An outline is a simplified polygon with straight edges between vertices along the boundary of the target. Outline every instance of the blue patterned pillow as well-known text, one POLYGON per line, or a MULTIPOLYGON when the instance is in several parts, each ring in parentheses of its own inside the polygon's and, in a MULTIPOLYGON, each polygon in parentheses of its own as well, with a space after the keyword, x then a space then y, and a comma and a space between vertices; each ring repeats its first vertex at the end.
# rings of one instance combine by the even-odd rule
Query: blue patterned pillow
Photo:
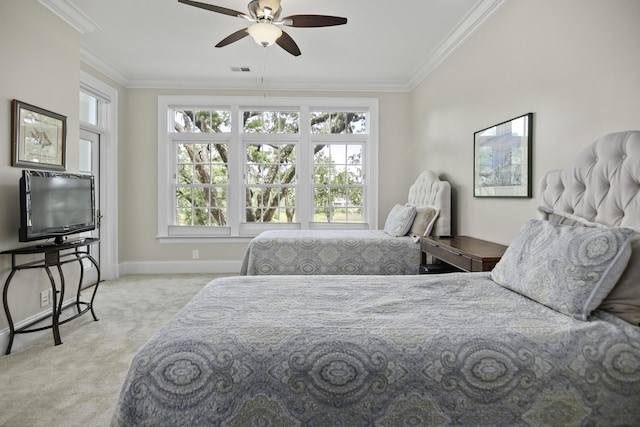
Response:
POLYGON ((385 222, 384 231, 391 236, 397 237, 406 235, 409 231, 416 215, 416 206, 404 206, 397 203, 390 212, 385 222))
POLYGON ((551 308, 580 320, 586 320, 590 313, 597 308, 615 285, 627 265, 631 253, 630 242, 636 232, 630 228, 612 228, 606 229, 583 227, 569 227, 540 220, 529 220, 523 227, 509 246, 503 257, 490 274, 493 280, 497 283, 551 308))

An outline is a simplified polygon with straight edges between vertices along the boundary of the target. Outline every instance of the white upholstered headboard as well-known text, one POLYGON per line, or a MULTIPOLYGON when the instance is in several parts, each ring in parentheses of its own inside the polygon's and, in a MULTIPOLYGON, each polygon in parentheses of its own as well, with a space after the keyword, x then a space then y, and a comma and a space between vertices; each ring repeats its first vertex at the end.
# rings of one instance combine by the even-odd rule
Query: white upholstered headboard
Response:
POLYGON ((572 214, 594 222, 612 226, 640 227, 640 131, 627 131, 609 134, 599 139, 577 156, 574 163, 565 169, 548 172, 540 179, 539 190, 540 204, 544 207, 572 214))
POLYGON ((435 236, 451 236, 451 188, 449 182, 440 180, 434 172, 430 171, 424 171, 409 188, 408 203, 417 206, 433 206, 439 209, 439 214, 433 227, 431 234, 435 236))

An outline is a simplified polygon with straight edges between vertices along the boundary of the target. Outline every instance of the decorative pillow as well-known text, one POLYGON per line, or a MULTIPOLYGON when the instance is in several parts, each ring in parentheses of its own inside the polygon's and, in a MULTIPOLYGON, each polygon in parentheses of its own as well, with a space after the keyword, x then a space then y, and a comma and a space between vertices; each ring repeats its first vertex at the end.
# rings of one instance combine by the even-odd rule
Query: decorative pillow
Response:
POLYGON ((590 313, 597 308, 614 286, 622 274, 630 258, 631 250, 629 242, 635 234, 634 230, 626 228, 612 228, 570 227, 539 220, 530 220, 523 226, 491 273, 491 277, 496 283, 560 312, 581 320, 586 320, 590 313))
MULTIPOLYGON (((640 326, 640 229, 635 229, 636 234, 631 243, 631 257, 625 269, 617 283, 598 308, 623 319, 628 322, 640 326)), ((583 226, 602 228, 609 228, 602 224, 592 222, 577 216, 543 207, 539 207, 538 210, 546 215, 550 222, 566 225, 583 226)))
POLYGON ((413 223, 413 221, 416 215, 416 208, 413 206, 404 206, 397 203, 390 212, 385 222, 384 231, 388 234, 395 237, 407 235, 413 223))
MULTIPOLYGON (((419 240, 421 236, 428 236, 431 232, 434 224, 439 214, 439 209, 432 206, 424 206, 420 207, 416 206, 416 214, 409 232, 409 235, 413 237, 415 241, 419 240)), ((414 206, 409 204, 408 204, 405 206, 414 206)))

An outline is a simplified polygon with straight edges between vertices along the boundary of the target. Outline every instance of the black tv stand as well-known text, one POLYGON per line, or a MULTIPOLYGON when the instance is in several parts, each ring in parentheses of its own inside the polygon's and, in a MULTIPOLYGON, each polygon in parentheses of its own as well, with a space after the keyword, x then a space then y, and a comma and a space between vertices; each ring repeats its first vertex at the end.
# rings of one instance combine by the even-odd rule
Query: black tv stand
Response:
MULTIPOLYGON (((53 242, 48 242, 36 245, 36 247, 40 248, 44 248, 59 247, 65 245, 65 246, 78 244, 83 245, 87 240, 86 238, 82 238, 71 240, 67 240, 61 237, 56 237, 53 242)), ((10 250, 6 252, 11 252, 10 250)))
POLYGON ((4 284, 3 295, 3 303, 9 326, 10 332, 9 341, 5 354, 9 355, 16 334, 35 332, 52 328, 55 345, 62 344, 59 331, 59 325, 66 323, 90 311, 94 320, 98 321, 93 305, 100 279, 100 272, 99 265, 89 252, 89 246, 99 242, 99 238, 87 238, 71 241, 64 241, 59 244, 53 243, 23 247, 17 249, 0 252, 2 254, 10 254, 12 258, 12 269, 4 284), (10 284, 17 271, 44 267, 49 278, 52 291, 52 309, 51 314, 21 327, 16 329, 11 316, 7 298, 10 284), (77 261, 80 266, 80 276, 76 298, 71 304, 63 308, 65 285, 65 280, 61 265, 77 261), (89 260, 96 268, 97 276, 93 291, 89 302, 81 301, 81 287, 84 276, 84 265, 81 261, 85 259, 89 260), (20 255, 41 255, 40 260, 18 263, 16 258, 20 255), (76 307, 77 313, 69 318, 59 321, 63 309, 76 307), (58 290, 50 267, 57 267, 60 283, 60 289, 58 290), (40 322, 50 316, 52 320, 50 325, 41 327, 31 328, 35 324, 40 322), (82 250, 82 246, 87 248, 82 250))

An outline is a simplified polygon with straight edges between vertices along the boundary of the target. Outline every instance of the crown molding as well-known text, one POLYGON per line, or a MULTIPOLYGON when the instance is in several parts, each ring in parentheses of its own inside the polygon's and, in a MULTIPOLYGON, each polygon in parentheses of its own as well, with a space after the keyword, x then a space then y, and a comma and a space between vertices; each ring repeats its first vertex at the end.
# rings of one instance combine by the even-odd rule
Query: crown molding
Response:
POLYGON ((124 87, 129 87, 129 79, 120 71, 111 65, 111 64, 87 49, 83 45, 80 48, 80 60, 108 77, 124 87))
POLYGON ((487 20, 501 8, 506 2, 506 0, 480 0, 474 7, 449 34, 443 41, 420 65, 417 70, 409 80, 406 85, 412 90, 434 71, 468 38, 487 20))
POLYGON ((76 6, 68 0, 39 0, 37 1, 53 13, 72 27, 81 34, 92 32, 98 29, 100 27, 76 6))
POLYGON ((206 79, 178 79, 162 80, 140 79, 129 79, 123 86, 128 88, 163 89, 201 89, 275 91, 303 91, 346 92, 410 92, 405 82, 349 80, 327 81, 268 79, 264 81, 259 77, 240 79, 222 79, 218 78, 206 79))
POLYGON ((142 77, 129 77, 100 57, 84 47, 80 48, 80 60, 106 76, 125 88, 138 89, 203 89, 236 90, 277 91, 325 91, 348 92, 409 92, 410 89, 405 81, 373 81, 353 80, 325 81, 278 79, 268 79, 263 82, 261 78, 223 79, 217 78, 195 79, 150 79, 142 77))

